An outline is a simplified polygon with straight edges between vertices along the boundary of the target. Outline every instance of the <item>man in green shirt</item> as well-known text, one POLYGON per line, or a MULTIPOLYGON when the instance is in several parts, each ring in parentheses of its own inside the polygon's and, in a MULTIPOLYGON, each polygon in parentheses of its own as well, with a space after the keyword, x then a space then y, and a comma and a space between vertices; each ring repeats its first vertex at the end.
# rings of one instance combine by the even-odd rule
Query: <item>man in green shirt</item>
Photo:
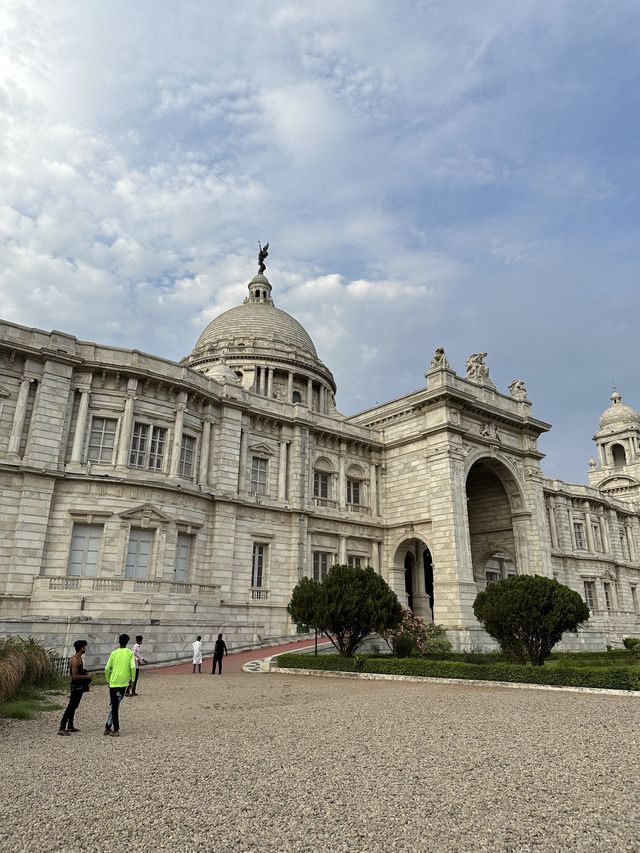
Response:
POLYGON ((128 649, 129 635, 122 633, 119 637, 119 648, 112 650, 105 668, 105 677, 109 687, 110 699, 110 713, 106 723, 104 735, 119 737, 119 705, 130 682, 134 679, 136 674, 135 659, 132 650, 128 649))

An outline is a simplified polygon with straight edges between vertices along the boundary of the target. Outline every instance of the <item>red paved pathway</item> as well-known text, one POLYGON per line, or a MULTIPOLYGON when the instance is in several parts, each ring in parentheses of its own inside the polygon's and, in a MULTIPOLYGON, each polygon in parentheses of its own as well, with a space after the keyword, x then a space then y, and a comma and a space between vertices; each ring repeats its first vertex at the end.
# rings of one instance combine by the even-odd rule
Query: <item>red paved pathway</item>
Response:
MULTIPOLYGON (((241 673, 244 664, 280 653, 299 650, 303 648, 313 647, 314 639, 303 639, 273 646, 256 648, 237 652, 231 651, 223 660, 223 673, 236 674, 241 673)), ((183 675, 192 673, 192 663, 188 661, 170 666, 162 667, 149 666, 144 668, 146 673, 151 672, 166 675, 183 675)), ((212 666, 212 657, 204 657, 202 665, 202 674, 206 673, 210 674, 212 666)))

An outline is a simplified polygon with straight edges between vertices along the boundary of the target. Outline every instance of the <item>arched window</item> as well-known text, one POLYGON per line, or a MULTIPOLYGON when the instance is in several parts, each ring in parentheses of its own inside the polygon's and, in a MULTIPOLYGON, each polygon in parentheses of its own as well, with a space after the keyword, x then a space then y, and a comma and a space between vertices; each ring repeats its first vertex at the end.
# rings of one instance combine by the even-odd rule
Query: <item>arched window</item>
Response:
POLYGON ((326 505, 332 501, 332 491, 333 467, 330 461, 324 457, 320 457, 314 462, 313 494, 317 504, 322 505, 326 505))
POLYGON ((352 506, 361 506, 364 502, 364 475, 362 469, 356 465, 351 465, 347 471, 346 488, 346 504, 352 506))
POLYGON ((302 396, 300 391, 294 390, 292 396, 292 402, 294 403, 298 403, 302 402, 302 396))
POLYGON ((624 447, 620 444, 616 443, 611 446, 611 453, 614 467, 621 467, 627 464, 626 453, 624 447))

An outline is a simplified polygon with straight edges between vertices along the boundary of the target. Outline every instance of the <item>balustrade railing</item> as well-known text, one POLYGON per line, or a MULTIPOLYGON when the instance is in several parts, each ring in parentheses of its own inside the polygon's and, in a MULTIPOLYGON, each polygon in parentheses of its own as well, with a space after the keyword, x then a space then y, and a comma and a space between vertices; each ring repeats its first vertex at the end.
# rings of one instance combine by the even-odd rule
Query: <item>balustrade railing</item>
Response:
POLYGON ((34 589, 41 588, 58 591, 103 592, 130 592, 150 594, 156 594, 185 595, 197 597, 214 597, 220 594, 220 586, 216 585, 192 583, 164 580, 113 578, 70 577, 42 577, 34 579, 34 589))

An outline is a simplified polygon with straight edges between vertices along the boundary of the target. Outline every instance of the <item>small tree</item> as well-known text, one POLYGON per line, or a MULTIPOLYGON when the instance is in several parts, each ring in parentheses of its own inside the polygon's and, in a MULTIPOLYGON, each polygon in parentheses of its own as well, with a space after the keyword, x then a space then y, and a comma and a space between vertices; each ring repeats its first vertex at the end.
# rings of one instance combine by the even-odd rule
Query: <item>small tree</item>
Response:
POLYGON ((304 577, 294 589, 288 610, 294 621, 302 621, 322 631, 334 645, 341 656, 351 657, 368 634, 382 632, 398 624, 401 617, 401 607, 396 596, 383 579, 370 568, 359 568, 335 564, 321 583, 317 583, 304 577))
POLYGON ((298 624, 306 625, 317 630, 321 627, 318 623, 319 613, 319 608, 320 586, 317 582, 307 577, 303 577, 293 590, 291 599, 289 604, 287 610, 294 622, 298 624))
MULTIPOLYGON (((421 654, 443 653, 450 652, 452 647, 450 642, 446 637, 446 630, 443 626, 425 622, 419 617, 415 616, 411 610, 403 607, 401 621, 396 627, 382 633, 383 637, 394 653, 399 656, 396 646, 400 637, 405 636, 411 638, 413 648, 421 654)), ((408 645, 405 640, 400 640, 401 645, 408 645)))
POLYGON ((541 666, 549 655, 554 645, 560 641, 564 632, 576 632, 579 626, 589 618, 589 610, 579 594, 556 581, 539 575, 518 575, 491 585, 477 596, 474 603, 474 613, 489 635, 496 639, 505 655, 515 662, 524 663, 528 660, 536 666, 541 666))

